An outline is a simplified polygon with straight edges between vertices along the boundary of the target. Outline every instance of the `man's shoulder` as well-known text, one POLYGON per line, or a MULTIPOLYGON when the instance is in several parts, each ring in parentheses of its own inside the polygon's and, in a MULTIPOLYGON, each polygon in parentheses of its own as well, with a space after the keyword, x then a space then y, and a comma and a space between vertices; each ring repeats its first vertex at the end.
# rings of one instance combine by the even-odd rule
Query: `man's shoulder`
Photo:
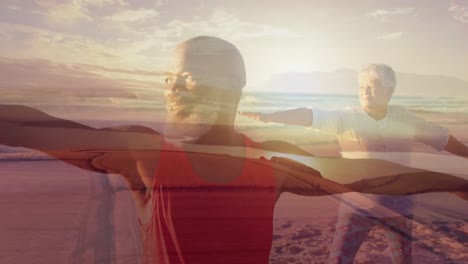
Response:
POLYGON ((388 107, 388 111, 393 119, 397 119, 401 121, 402 120, 409 119, 415 115, 403 106, 399 105, 389 105, 388 107))
POLYGON ((361 106, 349 106, 342 109, 342 112, 346 114, 351 114, 356 116, 358 115, 362 115, 367 114, 363 107, 361 106))
POLYGON ((342 120, 347 121, 349 121, 363 118, 363 117, 367 116, 367 112, 364 110, 362 106, 350 106, 340 109, 336 110, 339 111, 338 113, 342 120))

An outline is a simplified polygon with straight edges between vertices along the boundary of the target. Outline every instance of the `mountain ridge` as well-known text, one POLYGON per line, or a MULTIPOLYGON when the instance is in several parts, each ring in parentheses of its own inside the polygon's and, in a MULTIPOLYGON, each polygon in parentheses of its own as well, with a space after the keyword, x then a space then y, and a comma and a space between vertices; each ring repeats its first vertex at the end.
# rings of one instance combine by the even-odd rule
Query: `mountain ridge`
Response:
MULTIPOLYGON (((334 71, 328 72, 292 72, 275 74, 265 83, 264 90, 271 92, 306 93, 329 94, 346 94, 355 95, 358 91, 357 71, 346 68, 341 68, 334 71)), ((397 85, 395 91, 395 96, 454 97, 468 97, 468 82, 455 77, 440 75, 430 75, 400 72, 397 72, 397 85)))

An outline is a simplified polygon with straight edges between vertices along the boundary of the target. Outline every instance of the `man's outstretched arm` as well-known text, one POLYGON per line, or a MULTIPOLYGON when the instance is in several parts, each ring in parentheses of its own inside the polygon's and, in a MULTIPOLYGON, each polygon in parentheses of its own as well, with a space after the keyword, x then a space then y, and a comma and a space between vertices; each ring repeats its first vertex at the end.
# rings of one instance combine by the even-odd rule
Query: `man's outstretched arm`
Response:
MULTIPOLYGON (((40 151, 50 156, 79 168, 93 172, 109 174, 121 174, 127 182, 139 210, 145 206, 149 181, 141 177, 137 162, 137 158, 143 153, 147 153, 147 149, 159 149, 161 137, 158 132, 146 127, 138 126, 126 126, 98 129, 72 121, 54 117, 36 109, 25 106, 7 105, 0 105, 0 144, 16 147, 23 147, 40 151)), ((159 152, 155 151, 152 155, 153 161, 157 160, 159 152)))
MULTIPOLYGON (((161 138, 157 132, 148 128, 133 126, 114 128, 109 128, 99 129, 87 126, 76 122, 55 117, 33 108, 25 106, 9 105, 0 105, 0 144, 15 147, 22 147, 37 150, 58 159, 84 169, 104 173, 107 171, 116 171, 121 169, 120 167, 116 168, 111 167, 107 168, 99 167, 96 161, 98 157, 116 157, 117 149, 121 153, 117 160, 122 160, 121 154, 133 150, 150 148, 158 149, 161 138)), ((108 166, 120 166, 121 162, 115 162, 115 165, 108 162, 105 164, 108 166)))
POLYGON ((245 112, 239 111, 239 114, 255 120, 260 121, 267 123, 268 122, 272 122, 286 124, 303 126, 308 127, 312 126, 313 120, 313 114, 312 109, 306 108, 299 108, 295 109, 275 112, 271 113, 249 112, 245 112))
POLYGON ((361 180, 344 185, 354 191, 377 194, 404 195, 433 192, 451 192, 468 193, 468 181, 462 178, 447 174, 429 171, 420 171, 400 174, 396 175, 382 176, 372 179, 361 180))
POLYGON ((381 176, 370 179, 364 179, 347 183, 341 183, 326 178, 319 172, 307 166, 294 164, 298 162, 282 159, 282 161, 274 161, 281 165, 276 168, 280 171, 281 177, 282 191, 290 192, 301 195, 312 196, 330 195, 351 192, 357 192, 375 194, 398 195, 405 195, 434 192, 450 192, 456 194, 463 199, 468 199, 468 180, 462 178, 447 174, 423 170, 393 175, 381 176))
POLYGON ((18 146, 42 151, 53 150, 72 150, 95 149, 131 149, 159 147, 160 138, 157 132, 150 133, 136 126, 132 126, 125 128, 107 128, 99 129, 84 125, 76 122, 55 117, 35 109, 26 106, 4 105, 0 105, 0 144, 11 146, 18 146))
POLYGON ((346 192, 358 192, 378 194, 405 195, 419 193, 444 191, 453 192, 460 192, 459 196, 463 198, 464 193, 468 193, 468 180, 463 178, 448 174, 412 168, 386 161, 374 159, 361 159, 327 158, 315 157, 297 146, 283 141, 266 141, 261 143, 261 148, 266 151, 291 154, 303 162, 287 158, 275 157, 271 160, 277 170, 284 191, 292 192, 297 194, 314 196, 319 195, 336 194, 346 192))

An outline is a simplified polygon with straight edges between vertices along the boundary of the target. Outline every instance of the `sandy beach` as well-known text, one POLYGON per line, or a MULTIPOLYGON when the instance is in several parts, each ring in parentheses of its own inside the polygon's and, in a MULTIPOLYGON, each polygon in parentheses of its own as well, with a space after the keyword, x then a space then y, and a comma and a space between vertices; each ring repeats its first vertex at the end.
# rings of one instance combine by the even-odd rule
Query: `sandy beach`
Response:
MULTIPOLYGON (((0 204, 2 217, 0 217, 0 263, 18 264, 23 263, 138 263, 141 250, 141 243, 139 239, 139 229, 132 201, 128 192, 121 189, 123 183, 118 176, 108 176, 82 171, 57 161, 46 161, 0 161, 0 204)), ((323 197, 302 197, 290 194, 284 194, 277 203, 274 222, 274 238, 271 256, 271 263, 324 263, 328 256, 335 225, 338 202, 335 196, 323 197)), ((414 229, 415 247, 413 254, 414 263, 466 263, 468 259, 468 215, 464 201, 452 195, 440 193, 417 195, 416 201, 415 218, 421 225, 414 229)), ((386 251, 387 243, 382 230, 377 229, 372 232, 357 257, 356 263, 390 263, 390 259, 386 251)))
MULTIPOLYGON (((276 206, 274 238, 272 251, 270 257, 271 263, 326 263, 329 253, 329 247, 332 242, 336 220, 338 204, 337 197, 302 197, 291 194, 285 194, 280 199, 276 206)), ((443 193, 415 195, 415 203, 414 216, 419 225, 413 229, 414 240, 412 257, 414 263, 466 263, 468 259, 468 214, 465 209, 466 202, 452 195, 443 193)), ((370 232, 366 241, 362 246, 356 258, 354 263, 391 263, 387 240, 381 228, 376 228, 370 232)))

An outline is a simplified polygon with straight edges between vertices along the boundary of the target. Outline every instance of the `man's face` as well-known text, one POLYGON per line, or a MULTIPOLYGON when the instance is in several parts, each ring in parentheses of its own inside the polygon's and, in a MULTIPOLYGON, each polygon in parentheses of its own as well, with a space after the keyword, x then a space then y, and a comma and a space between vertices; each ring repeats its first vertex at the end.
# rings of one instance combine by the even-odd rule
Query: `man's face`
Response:
POLYGON ((390 89, 385 88, 381 83, 379 79, 373 76, 363 76, 359 81, 360 86, 359 91, 359 95, 360 103, 364 108, 369 110, 386 108, 391 97, 390 89))
POLYGON ((208 60, 204 60, 199 56, 192 56, 186 53, 184 48, 182 48, 177 51, 173 67, 166 75, 165 81, 166 85, 165 95, 170 127, 169 133, 174 133, 178 135, 184 135, 194 137, 199 137, 205 133, 217 122, 221 106, 219 98, 219 91, 218 86, 223 84, 216 81, 217 76, 211 70, 215 65, 208 60))

